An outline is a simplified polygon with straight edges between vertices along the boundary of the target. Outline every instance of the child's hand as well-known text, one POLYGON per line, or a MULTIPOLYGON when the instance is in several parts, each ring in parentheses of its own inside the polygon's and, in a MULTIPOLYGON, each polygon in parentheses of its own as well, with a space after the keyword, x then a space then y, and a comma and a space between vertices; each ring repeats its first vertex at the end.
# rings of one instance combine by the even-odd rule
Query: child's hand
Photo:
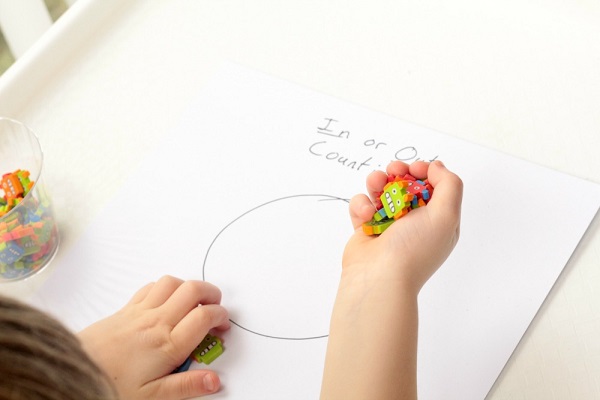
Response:
POLYGON ((376 210, 374 205, 382 204, 376 195, 381 193, 387 181, 387 175, 381 171, 374 172, 366 179, 370 198, 365 195, 354 196, 350 204, 350 211, 352 222, 356 232, 349 242, 344 253, 343 264, 345 274, 366 273, 374 280, 385 279, 401 280, 406 284, 405 288, 418 292, 425 283, 449 255, 458 241, 462 195, 462 181, 439 161, 430 163, 418 162, 408 165, 399 161, 390 163, 387 168, 387 174, 403 176, 408 173, 419 179, 427 178, 434 188, 433 195, 427 206, 415 209, 395 222, 380 236, 368 236, 363 233, 361 227, 363 223, 370 220, 376 210))
POLYGON ((379 236, 369 236, 362 232, 362 224, 370 220, 380 203, 376 196, 387 183, 387 175, 381 171, 372 173, 366 180, 370 198, 365 195, 355 196, 350 203, 350 213, 355 232, 344 250, 342 275, 332 315, 321 396, 321 400, 386 399, 417 399, 417 384, 418 294, 421 288, 448 256, 458 240, 462 197, 462 181, 437 161, 432 163, 417 162, 409 166, 400 162, 392 162, 387 169, 388 174, 405 176, 406 172, 419 179, 427 178, 434 188, 432 196, 427 205, 413 210, 393 223, 379 236))
POLYGON ((85 349, 113 381, 122 399, 159 399, 164 400, 189 398, 216 392, 220 386, 219 378, 212 370, 192 370, 175 374, 171 374, 192 352, 210 329, 224 330, 230 327, 227 311, 220 305, 221 294, 218 288, 206 282, 198 281, 184 281, 166 275, 155 283, 151 283, 140 289, 120 311, 88 327, 78 335, 85 349))

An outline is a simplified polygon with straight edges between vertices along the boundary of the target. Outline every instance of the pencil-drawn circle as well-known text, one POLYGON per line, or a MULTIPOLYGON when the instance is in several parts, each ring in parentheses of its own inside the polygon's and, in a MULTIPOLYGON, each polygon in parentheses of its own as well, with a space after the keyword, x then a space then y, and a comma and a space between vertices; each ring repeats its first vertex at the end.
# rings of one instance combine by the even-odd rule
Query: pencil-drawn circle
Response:
POLYGON ((352 232, 348 219, 347 200, 335 196, 319 194, 303 194, 279 198, 262 204, 245 212, 225 225, 212 241, 205 256, 202 269, 203 279, 217 285, 223 293, 223 303, 229 310, 232 323, 250 333, 274 339, 301 340, 324 338, 328 336, 329 321, 341 270, 341 258, 344 246, 352 232))

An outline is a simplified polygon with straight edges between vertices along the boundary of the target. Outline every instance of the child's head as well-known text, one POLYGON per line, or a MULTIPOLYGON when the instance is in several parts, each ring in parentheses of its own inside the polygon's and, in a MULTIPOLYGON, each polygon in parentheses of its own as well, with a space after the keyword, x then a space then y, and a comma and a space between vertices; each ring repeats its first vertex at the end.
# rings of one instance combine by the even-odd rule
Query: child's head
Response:
POLYGON ((28 399, 69 400, 114 399, 118 397, 109 378, 94 364, 82 348, 77 338, 56 320, 16 300, 0 296, 0 399, 28 399))

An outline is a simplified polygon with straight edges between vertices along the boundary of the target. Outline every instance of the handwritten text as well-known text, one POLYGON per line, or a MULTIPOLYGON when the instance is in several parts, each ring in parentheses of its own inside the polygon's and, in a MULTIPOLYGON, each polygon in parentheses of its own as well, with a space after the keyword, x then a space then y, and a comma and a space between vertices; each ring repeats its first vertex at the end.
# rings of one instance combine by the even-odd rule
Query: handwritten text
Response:
POLYGON ((368 168, 379 169, 391 161, 397 160, 405 162, 411 162, 420 160, 431 161, 438 159, 437 155, 429 158, 425 158, 419 154, 419 150, 413 145, 406 144, 402 145, 392 145, 373 137, 368 138, 362 137, 358 134, 354 134, 349 130, 342 127, 339 121, 333 118, 325 118, 317 125, 316 132, 318 138, 308 148, 309 154, 357 171, 368 168))

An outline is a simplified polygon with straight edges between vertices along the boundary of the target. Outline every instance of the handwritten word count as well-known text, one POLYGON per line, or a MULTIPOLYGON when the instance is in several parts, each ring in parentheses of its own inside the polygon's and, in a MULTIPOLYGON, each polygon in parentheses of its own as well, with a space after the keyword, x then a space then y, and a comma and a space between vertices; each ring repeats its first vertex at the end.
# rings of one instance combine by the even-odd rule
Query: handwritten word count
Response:
POLYGON ((368 137, 341 127, 339 121, 333 118, 326 118, 317 126, 316 133, 320 139, 309 145, 308 150, 311 155, 350 169, 358 171, 367 167, 380 168, 391 161, 397 160, 407 162, 412 162, 420 160, 433 161, 439 157, 436 155, 429 158, 422 157, 414 145, 403 144, 398 146, 379 139, 375 137, 368 137))
POLYGON ((372 165, 368 163, 372 160, 372 156, 363 161, 352 160, 336 151, 328 151, 328 141, 321 141, 315 143, 311 145, 309 149, 310 153, 314 155, 319 157, 323 157, 328 160, 336 161, 343 166, 350 167, 348 168, 359 170, 363 167, 368 167, 372 165))

